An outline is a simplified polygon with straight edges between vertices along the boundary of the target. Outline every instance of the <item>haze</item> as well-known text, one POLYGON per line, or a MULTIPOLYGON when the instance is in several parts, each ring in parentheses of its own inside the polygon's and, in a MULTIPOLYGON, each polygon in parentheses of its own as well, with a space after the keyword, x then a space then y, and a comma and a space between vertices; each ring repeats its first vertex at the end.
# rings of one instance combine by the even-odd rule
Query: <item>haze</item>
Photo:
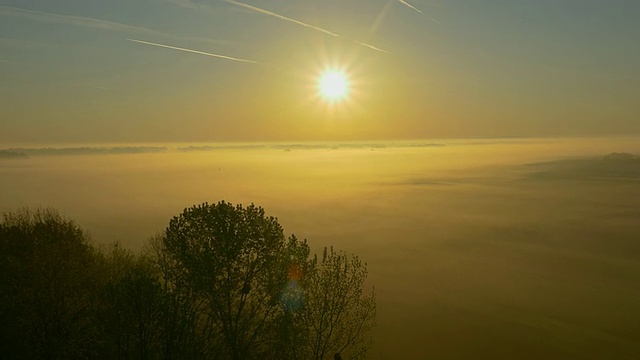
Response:
POLYGON ((278 219, 286 231, 307 239, 314 251, 330 245, 356 254, 369 264, 369 285, 376 288, 378 312, 372 359, 640 359, 640 108, 640 1, 357 0, 217 0, 4 0, 0 2, 0 212, 50 206, 88 230, 97 243, 105 245, 117 241, 136 252, 186 207, 205 202, 256 203, 278 219), (339 101, 318 91, 324 71, 337 71, 348 86, 339 101))
MULTIPOLYGON (((378 324, 372 359, 417 358, 460 359, 477 357, 496 359, 634 358, 640 355, 639 334, 640 228, 637 220, 640 215, 640 160, 632 155, 607 155, 613 153, 638 154, 639 138, 630 138, 459 140, 351 143, 179 144, 162 145, 138 154, 141 148, 120 148, 121 154, 59 155, 54 151, 14 150, 32 154, 26 157, 0 159, 0 211, 29 207, 54 207, 90 231, 96 241, 104 244, 117 240, 130 249, 140 249, 144 241, 165 227, 169 219, 190 205, 223 199, 236 203, 256 203, 278 218, 287 232, 308 239, 315 251, 329 244, 357 254, 368 263, 370 284, 377 290, 378 324)), ((95 153, 95 147, 74 152, 95 153)))

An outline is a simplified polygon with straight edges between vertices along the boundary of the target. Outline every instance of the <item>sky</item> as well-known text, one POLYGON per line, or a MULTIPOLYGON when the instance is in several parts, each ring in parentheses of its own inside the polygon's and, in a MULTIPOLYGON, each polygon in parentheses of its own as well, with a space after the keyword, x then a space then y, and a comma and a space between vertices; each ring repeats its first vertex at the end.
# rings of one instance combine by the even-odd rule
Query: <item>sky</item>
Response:
POLYGON ((437 138, 593 136, 640 133, 638 93, 640 89, 639 1, 551 0, 451 0, 308 0, 300 1, 262 0, 230 1, 218 0, 0 0, 0 144, 43 143, 198 142, 241 141, 323 141, 437 138), (350 85, 347 97, 330 103, 317 94, 317 80, 322 71, 331 67, 345 72, 350 85))

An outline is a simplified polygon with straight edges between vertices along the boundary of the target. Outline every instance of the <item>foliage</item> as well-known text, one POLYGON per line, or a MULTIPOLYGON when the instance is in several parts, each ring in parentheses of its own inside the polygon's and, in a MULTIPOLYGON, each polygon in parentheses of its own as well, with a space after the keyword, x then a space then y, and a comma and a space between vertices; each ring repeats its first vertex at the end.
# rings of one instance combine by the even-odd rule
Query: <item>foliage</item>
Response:
POLYGON ((364 284, 367 276, 366 264, 362 263, 357 256, 325 248, 320 261, 316 256, 307 264, 304 274, 301 278, 301 286, 304 290, 304 306, 291 314, 291 322, 295 331, 290 338, 294 352, 292 357, 298 359, 325 359, 338 353, 348 359, 359 359, 364 357, 372 344, 370 332, 375 325, 376 305, 374 292, 363 295, 364 284))
POLYGON ((366 266, 356 256, 325 249, 321 259, 309 257, 309 245, 293 236, 286 237, 276 218, 266 216, 263 209, 252 204, 246 207, 220 202, 190 207, 172 219, 165 231, 150 240, 142 254, 135 254, 116 243, 106 250, 96 250, 80 227, 51 210, 21 211, 4 215, 0 224, 0 358, 37 358, 60 359, 89 358, 136 359, 202 359, 330 359, 336 354, 352 359, 363 358, 371 344, 370 331, 375 323, 375 298, 373 292, 365 294, 366 266))
POLYGON ((96 287, 94 279, 99 278, 99 258, 88 242, 86 235, 75 223, 62 217, 53 210, 23 211, 5 214, 0 225, 0 331, 2 339, 1 353, 10 357, 41 358, 58 359, 81 358, 91 355, 99 333, 93 321, 96 287))
POLYGON ((286 238, 282 228, 275 218, 265 216, 263 209, 252 205, 245 208, 221 202, 214 205, 205 204, 187 209, 180 215, 171 220, 162 240, 170 266, 174 267, 173 273, 181 275, 179 279, 168 279, 175 281, 177 287, 182 279, 204 304, 205 309, 202 313, 208 337, 220 338, 219 353, 226 358, 236 359, 257 358, 265 355, 271 347, 271 334, 266 330, 273 326, 281 314, 280 295, 287 282, 287 272, 289 267, 305 261, 308 256, 308 246, 294 237, 286 238))
POLYGON ((106 257, 107 267, 107 278, 101 292, 102 301, 100 322, 104 330, 104 339, 107 343, 106 349, 110 349, 112 357, 121 358, 136 358, 143 359, 159 357, 162 325, 163 325, 164 295, 159 281, 153 270, 151 263, 145 258, 136 256, 130 251, 122 249, 116 242, 106 257))

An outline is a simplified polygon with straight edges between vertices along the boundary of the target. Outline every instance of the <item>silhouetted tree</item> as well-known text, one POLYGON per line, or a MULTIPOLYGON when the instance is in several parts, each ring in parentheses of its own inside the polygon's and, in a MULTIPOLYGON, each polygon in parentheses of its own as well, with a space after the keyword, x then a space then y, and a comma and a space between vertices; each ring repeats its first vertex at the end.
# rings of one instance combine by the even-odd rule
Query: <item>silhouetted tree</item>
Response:
POLYGON ((204 204, 185 209, 183 213, 171 220, 162 238, 162 257, 160 267, 166 270, 169 289, 187 288, 196 295, 191 304, 200 310, 199 333, 218 342, 210 345, 219 349, 218 355, 223 358, 239 359, 264 358, 273 350, 278 337, 272 332, 283 313, 281 302, 282 291, 286 288, 288 271, 291 266, 307 261, 309 250, 307 244, 292 237, 286 238, 282 228, 275 218, 266 216, 262 208, 251 205, 247 207, 237 206, 224 202, 217 204, 204 204))
POLYGON ((107 273, 106 283, 101 293, 102 304, 101 313, 101 323, 104 329, 104 339, 107 343, 106 347, 109 351, 101 355, 117 358, 136 359, 149 359, 161 357, 160 344, 162 330, 165 301, 165 297, 157 275, 149 261, 143 257, 134 255, 131 251, 123 249, 117 243, 112 246, 112 250, 106 255, 107 273))
POLYGON ((3 215, 0 228, 0 358, 31 358, 62 359, 85 358, 93 355, 99 334, 94 321, 96 298, 100 265, 100 257, 89 244, 85 234, 75 223, 62 217, 52 210, 20 211, 3 215))
POLYGON ((325 249, 321 261, 316 257, 309 259, 309 245, 293 236, 286 237, 276 218, 266 216, 263 209, 254 205, 246 207, 221 202, 190 207, 172 219, 164 232, 150 241, 143 255, 136 255, 115 243, 108 252, 97 251, 89 242, 86 234, 73 222, 50 210, 23 211, 4 215, 0 224, 0 358, 33 358, 56 359, 97 358, 128 359, 296 359, 363 358, 371 343, 370 332, 375 320, 375 298, 373 292, 364 295, 363 288, 367 274, 366 267, 357 257, 325 249))
POLYGON ((304 306, 291 312, 291 323, 295 333, 291 340, 296 351, 294 358, 299 359, 326 359, 332 356, 339 358, 343 355, 349 359, 363 359, 372 344, 371 331, 375 325, 376 305, 374 291, 364 294, 364 286, 367 275, 366 264, 362 263, 357 256, 325 248, 321 260, 315 256, 307 265, 301 277, 300 285, 304 294, 304 306))
POLYGON ((163 358, 167 359, 182 358, 207 358, 211 359, 220 358, 220 347, 219 340, 215 335, 212 319, 208 316, 208 309, 206 305, 206 298, 194 291, 187 280, 186 269, 179 264, 165 246, 163 236, 156 236, 147 244, 145 252, 153 259, 156 271, 159 275, 164 297, 162 312, 162 322, 159 326, 160 332, 160 350, 163 358))

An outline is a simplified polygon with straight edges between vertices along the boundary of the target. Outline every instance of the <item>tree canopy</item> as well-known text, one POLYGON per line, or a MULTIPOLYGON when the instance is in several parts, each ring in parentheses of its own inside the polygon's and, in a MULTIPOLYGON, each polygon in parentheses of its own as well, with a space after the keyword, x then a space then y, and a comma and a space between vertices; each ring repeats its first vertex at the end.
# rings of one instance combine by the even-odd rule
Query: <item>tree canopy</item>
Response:
POLYGON ((231 359, 328 359, 335 358, 356 359, 365 357, 371 343, 371 331, 375 323, 375 297, 373 292, 365 292, 366 266, 357 256, 325 248, 321 257, 311 256, 308 244, 292 235, 287 236, 276 218, 266 215, 264 209, 252 204, 245 207, 222 201, 216 204, 205 203, 188 208, 171 219, 163 232, 150 240, 142 253, 137 255, 115 243, 107 249, 97 249, 79 226, 52 210, 27 210, 5 214, 0 225, 0 358, 68 358, 161 359, 188 358, 231 359))
POLYGON ((22 211, 5 214, 0 225, 0 320, 1 351, 14 357, 59 359, 89 356, 99 335, 92 324, 94 305, 97 300, 96 280, 99 276, 99 263, 85 233, 74 222, 64 218, 52 210, 22 211))
POLYGON ((187 209, 171 220, 162 238, 164 268, 172 268, 171 274, 179 275, 179 280, 167 275, 165 279, 169 282, 185 281, 190 291, 194 291, 204 304, 206 310, 202 314, 206 320, 208 335, 221 340, 217 354, 224 354, 223 358, 240 359, 264 357, 272 342, 270 331, 281 312, 280 294, 286 283, 288 267, 299 265, 307 260, 309 249, 306 243, 299 241, 293 236, 286 238, 282 228, 275 218, 265 216, 263 209, 252 205, 245 208, 221 202, 214 205, 204 204, 187 209))

